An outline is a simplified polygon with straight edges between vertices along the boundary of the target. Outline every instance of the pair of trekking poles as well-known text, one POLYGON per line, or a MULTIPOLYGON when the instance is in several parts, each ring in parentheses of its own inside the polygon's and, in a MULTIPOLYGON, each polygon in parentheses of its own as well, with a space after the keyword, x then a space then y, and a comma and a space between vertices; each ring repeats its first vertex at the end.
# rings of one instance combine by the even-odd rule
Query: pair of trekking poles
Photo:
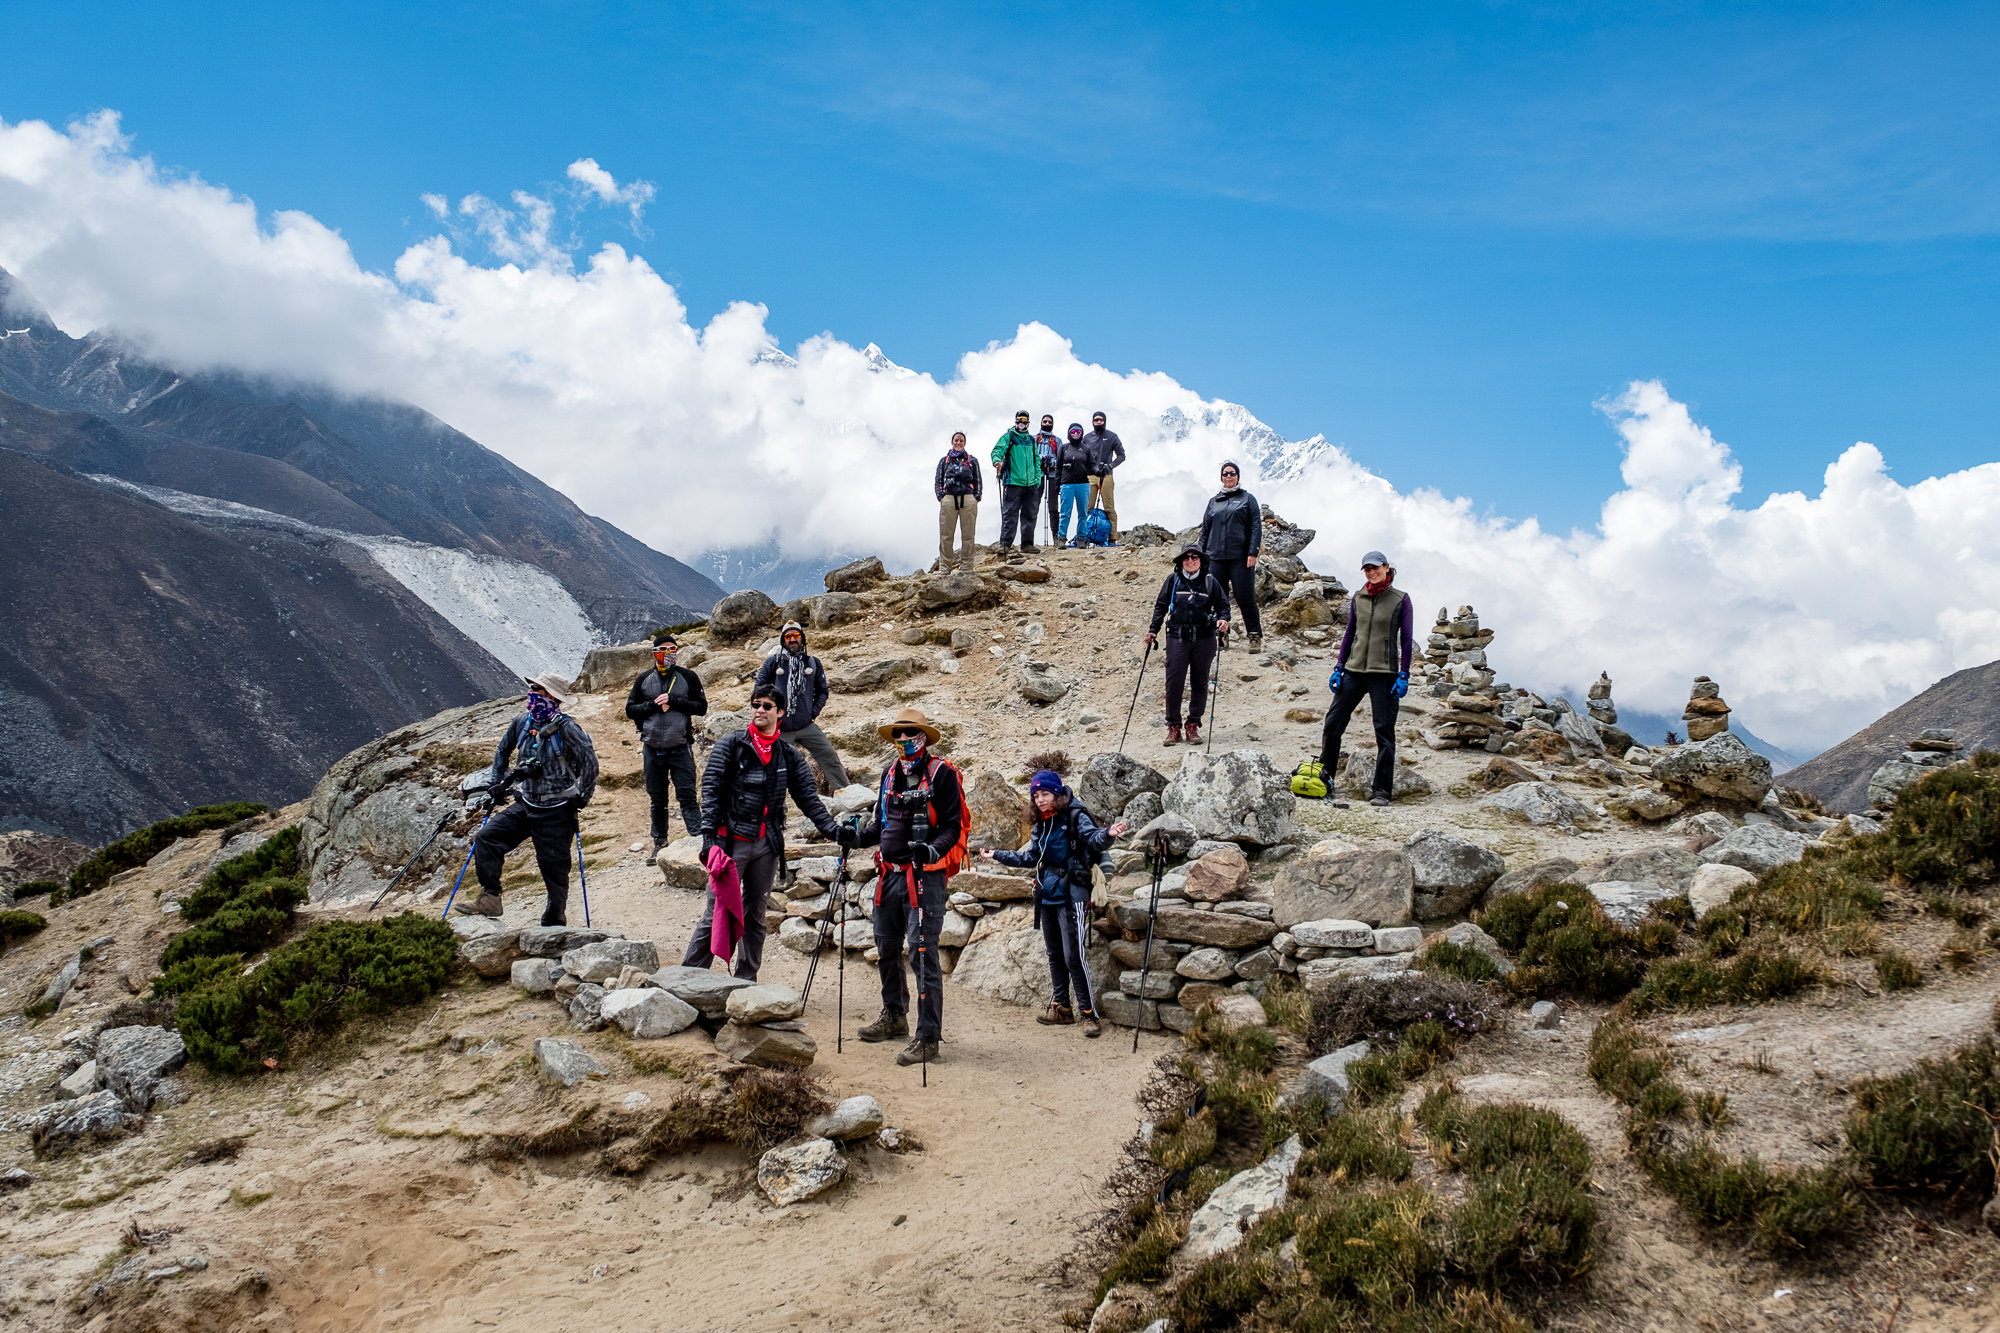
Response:
MULTIPOLYGON (((1210 683, 1211 693, 1209 714, 1210 726, 1205 752, 1212 754, 1216 720, 1219 715, 1219 703, 1221 668, 1221 654, 1226 651, 1227 633, 1218 633, 1218 645, 1215 661, 1215 670, 1210 683)), ((1155 645, 1149 642, 1143 656, 1131 703, 1128 707, 1128 718, 1121 736, 1118 752, 1122 757, 1136 705, 1143 683, 1146 666, 1155 645)))

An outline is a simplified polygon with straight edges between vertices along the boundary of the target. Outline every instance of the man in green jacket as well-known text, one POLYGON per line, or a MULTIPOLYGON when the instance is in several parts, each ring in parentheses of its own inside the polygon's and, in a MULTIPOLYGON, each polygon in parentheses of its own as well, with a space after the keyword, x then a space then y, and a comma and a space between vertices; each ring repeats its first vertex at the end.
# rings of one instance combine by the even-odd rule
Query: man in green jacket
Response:
POLYGON ((1024 410, 1016 413, 1014 427, 996 441, 991 460, 1002 487, 1002 520, 999 548, 1003 553, 1013 544, 1017 526, 1020 534, 1020 552, 1027 554, 1037 553, 1034 538, 1037 511, 1043 478, 1039 447, 1031 430, 1029 413, 1024 410))

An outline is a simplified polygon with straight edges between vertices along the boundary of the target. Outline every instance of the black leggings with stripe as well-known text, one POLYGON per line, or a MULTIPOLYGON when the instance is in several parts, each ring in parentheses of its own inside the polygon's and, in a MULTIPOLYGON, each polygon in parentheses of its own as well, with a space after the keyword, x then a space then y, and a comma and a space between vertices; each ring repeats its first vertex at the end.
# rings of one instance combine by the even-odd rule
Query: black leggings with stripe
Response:
POLYGON ((1083 902, 1063 905, 1041 905, 1039 911, 1041 928, 1048 954, 1054 1002, 1069 1008, 1073 992, 1077 1000, 1076 1009, 1094 1015, 1095 1009, 1088 975, 1086 957, 1090 911, 1088 899, 1083 902))

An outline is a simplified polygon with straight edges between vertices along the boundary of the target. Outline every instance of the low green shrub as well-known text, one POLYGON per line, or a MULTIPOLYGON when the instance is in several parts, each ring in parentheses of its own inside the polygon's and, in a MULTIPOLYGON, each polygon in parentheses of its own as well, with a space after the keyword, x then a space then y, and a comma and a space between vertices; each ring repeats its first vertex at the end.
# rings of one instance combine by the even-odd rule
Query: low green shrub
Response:
POLYGON ((1571 884, 1557 884, 1504 897, 1474 917, 1479 925, 1516 956, 1517 968, 1503 981, 1509 990, 1526 997, 1541 998, 1564 994, 1605 1001, 1622 997, 1640 983, 1649 959, 1671 952, 1680 934, 1680 921, 1672 906, 1663 913, 1657 905, 1638 931, 1625 929, 1609 919, 1587 889, 1571 884))
POLYGON ((0 910, 0 950, 11 947, 16 943, 45 929, 47 925, 46 919, 38 913, 21 910, 0 910))
POLYGON ((1417 967, 1427 973, 1439 973, 1464 981, 1478 983, 1498 980, 1501 975, 1500 968, 1489 955, 1475 948, 1462 945, 1454 941, 1441 939, 1435 942, 1419 956, 1417 967))
POLYGON ((25 898, 49 895, 61 889, 61 883, 53 880, 34 880, 22 883, 14 889, 13 896, 17 902, 25 898))
POLYGON ((1884 879, 1897 876, 1912 883, 1954 886, 1983 883, 1993 878, 2000 858, 2000 753, 1988 751, 1975 755, 1972 765, 1940 770, 1915 781, 1898 793, 1892 816, 1882 832, 1850 855, 1859 871, 1884 879))
POLYGON ((279 941, 290 929, 296 907, 308 900, 306 882, 299 874, 301 828, 295 824, 272 836, 258 848, 218 865, 183 902, 182 915, 195 923, 171 940, 161 955, 161 966, 169 972, 188 960, 207 957, 249 956, 279 941))
POLYGON ((1922 975, 1917 963, 1904 952, 1893 950, 1882 952, 1875 960, 1875 970, 1878 982, 1885 991, 1896 991, 1918 987, 1922 984, 1922 975))
POLYGON ((235 802, 195 807, 182 815, 150 825, 101 848, 72 871, 68 881, 68 897, 88 893, 108 882, 113 875, 143 864, 180 838, 229 825, 266 812, 268 807, 259 803, 235 802))
POLYGON ((406 913, 381 922, 329 921, 315 925, 304 937, 274 950, 254 972, 212 982, 180 996, 177 1022, 191 1057, 222 1073, 247 1072, 266 1059, 283 1059, 294 1041, 335 1030, 362 1013, 379 1012, 416 1002, 443 987, 453 963, 455 937, 444 922, 406 913))
POLYGON ((1993 1116, 2000 1116, 2000 1050, 1990 1034, 1944 1057, 1924 1060, 1910 1070, 1889 1077, 1861 1079, 1853 1085, 1854 1107, 1844 1126, 1848 1142, 1869 1182, 1879 1188, 1922 1189, 1958 1194, 1983 1202, 1993 1191, 1993 1116))
POLYGON ((1820 970, 1804 960, 1788 953, 1768 953, 1752 950, 1720 963, 1707 958, 1684 958, 1660 962, 1650 968, 1643 983, 1628 1001, 1629 1010, 1635 1017, 1658 1011, 1694 1009, 1725 1001, 1759 1002, 1789 995, 1821 981, 1820 970))
POLYGON ((200 989, 220 979, 241 973, 244 960, 242 954, 226 954, 218 956, 196 956, 182 959, 152 981, 151 992, 154 997, 179 996, 200 989))
POLYGON ((1379 981, 1337 978, 1314 988, 1311 994, 1307 1040, 1313 1054, 1324 1054, 1365 1039, 1378 1048, 1396 1045, 1405 1030, 1418 1023, 1435 1022, 1462 1039, 1490 1029, 1501 1021, 1502 1005, 1484 987, 1453 978, 1425 974, 1419 977, 1397 977, 1379 981))
POLYGON ((302 825, 292 825, 274 834, 257 848, 215 866, 203 879, 196 889, 182 900, 181 913, 186 920, 197 921, 213 915, 255 882, 275 877, 289 877, 299 874, 302 825))

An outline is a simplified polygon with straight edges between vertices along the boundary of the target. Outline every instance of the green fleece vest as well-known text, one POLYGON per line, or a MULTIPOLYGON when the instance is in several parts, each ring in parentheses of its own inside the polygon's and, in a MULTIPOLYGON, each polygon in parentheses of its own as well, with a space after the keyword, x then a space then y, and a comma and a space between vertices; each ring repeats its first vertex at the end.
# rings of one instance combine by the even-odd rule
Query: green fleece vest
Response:
POLYGON ((1400 634, 1396 623, 1398 609, 1408 600, 1407 595, 1392 586, 1387 592, 1370 597, 1357 593, 1349 599, 1349 612, 1353 625, 1353 636, 1345 666, 1349 671, 1398 673, 1401 669, 1400 634))

